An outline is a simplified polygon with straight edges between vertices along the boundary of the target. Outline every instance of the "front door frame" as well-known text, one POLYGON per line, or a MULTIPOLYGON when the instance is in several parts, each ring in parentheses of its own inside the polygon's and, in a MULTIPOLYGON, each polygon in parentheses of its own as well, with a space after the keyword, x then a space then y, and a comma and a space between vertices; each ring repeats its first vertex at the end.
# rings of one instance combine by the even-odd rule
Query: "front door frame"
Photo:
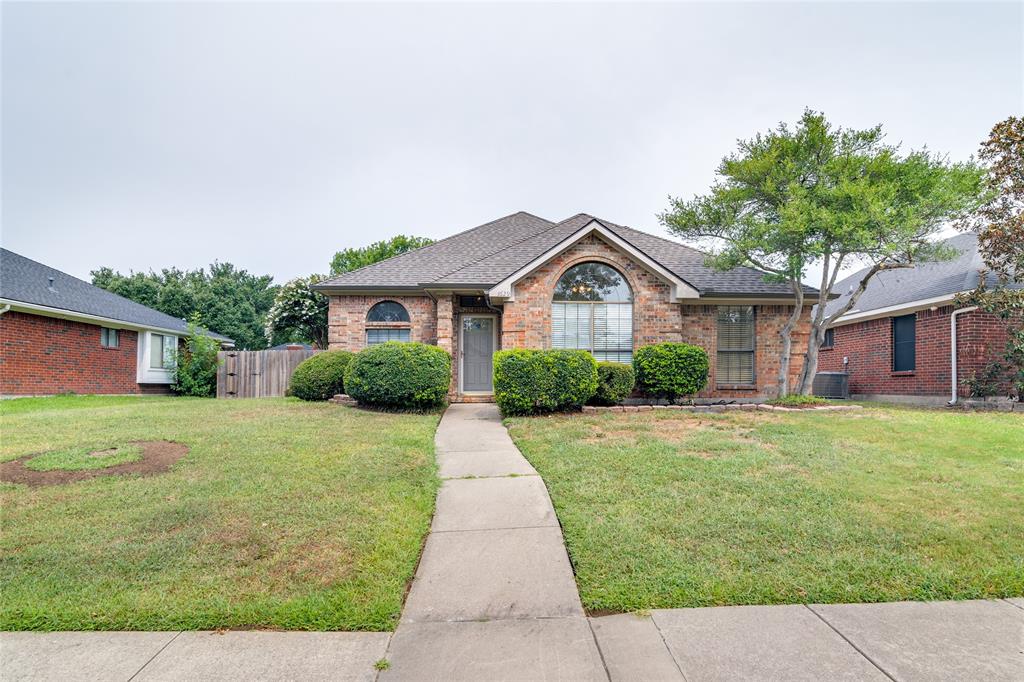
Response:
POLYGON ((460 395, 493 395, 493 386, 491 391, 465 391, 463 387, 464 383, 465 370, 464 363, 464 320, 467 318, 488 318, 492 319, 492 369, 493 372, 493 353, 497 352, 498 348, 498 333, 499 315, 492 313, 460 313, 458 321, 459 329, 458 358, 458 391, 460 395))

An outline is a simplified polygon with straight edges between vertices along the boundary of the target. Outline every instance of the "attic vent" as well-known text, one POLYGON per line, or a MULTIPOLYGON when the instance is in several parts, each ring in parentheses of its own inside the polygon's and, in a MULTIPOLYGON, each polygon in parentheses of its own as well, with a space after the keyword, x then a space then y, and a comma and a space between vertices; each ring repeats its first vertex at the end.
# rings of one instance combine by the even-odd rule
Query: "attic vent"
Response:
POLYGON ((55 291, 54 286, 55 279, 52 275, 47 278, 48 280, 48 290, 52 292, 54 292, 55 291))

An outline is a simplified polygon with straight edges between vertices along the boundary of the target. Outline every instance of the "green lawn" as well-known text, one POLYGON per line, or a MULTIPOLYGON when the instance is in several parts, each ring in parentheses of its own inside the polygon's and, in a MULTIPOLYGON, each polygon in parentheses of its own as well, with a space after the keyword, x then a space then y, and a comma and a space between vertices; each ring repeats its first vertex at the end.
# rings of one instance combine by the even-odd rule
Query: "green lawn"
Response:
POLYGON ((170 472, 150 477, 109 477, 36 489, 1 483, 2 529, 0 540, 0 629, 130 629, 134 630, 251 627, 298 629, 391 630, 397 622, 407 581, 411 578, 430 522, 437 485, 433 455, 433 436, 439 415, 387 414, 287 399, 220 401, 182 398, 64 397, 0 401, 0 461, 42 451, 89 452, 137 440, 174 440, 192 449, 170 472))
POLYGON ((512 436, 546 481, 565 534, 584 605, 592 611, 621 611, 714 605, 987 598, 1024 595, 1024 419, 1020 415, 952 412, 875 406, 857 412, 749 413, 698 415, 669 411, 622 414, 572 415, 507 420, 512 436))

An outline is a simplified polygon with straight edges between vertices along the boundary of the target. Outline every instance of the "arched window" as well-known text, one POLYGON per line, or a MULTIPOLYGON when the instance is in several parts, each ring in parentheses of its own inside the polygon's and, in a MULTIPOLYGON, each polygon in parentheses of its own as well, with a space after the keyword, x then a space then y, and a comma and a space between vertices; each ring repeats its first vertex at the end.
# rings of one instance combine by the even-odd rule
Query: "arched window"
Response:
POLYGON ((382 301, 369 308, 366 319, 367 323, 366 338, 367 345, 372 345, 389 341, 410 341, 410 317, 405 307, 394 301, 382 301))
POLYGON ((590 351, 598 361, 631 362, 633 342, 632 313, 632 291, 627 281, 616 269, 599 262, 585 262, 572 267, 564 273, 555 286, 552 307, 552 347, 583 349, 590 351))

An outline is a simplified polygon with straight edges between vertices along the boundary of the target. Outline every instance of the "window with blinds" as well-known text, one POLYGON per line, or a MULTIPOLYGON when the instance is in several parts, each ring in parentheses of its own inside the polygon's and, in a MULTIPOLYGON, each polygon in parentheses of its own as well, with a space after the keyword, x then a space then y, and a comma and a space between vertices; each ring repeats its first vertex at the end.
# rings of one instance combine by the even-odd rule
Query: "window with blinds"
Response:
POLYGON ((611 361, 630 364, 632 360, 632 304, 575 303, 552 302, 552 348, 584 349, 591 352, 597 361, 611 361))
POLYGON ((552 347, 589 350, 597 360, 631 363, 633 342, 632 325, 633 313, 631 289, 623 276, 611 266, 597 262, 587 262, 574 266, 565 272, 556 284, 552 306, 552 347))
POLYGON ((754 353, 755 347, 755 326, 753 306, 719 306, 717 317, 717 359, 715 371, 716 384, 746 384, 751 385, 755 383, 754 353))
POLYGON ((406 328, 370 328, 366 330, 367 338, 367 345, 373 345, 391 341, 410 342, 410 329, 406 328))

